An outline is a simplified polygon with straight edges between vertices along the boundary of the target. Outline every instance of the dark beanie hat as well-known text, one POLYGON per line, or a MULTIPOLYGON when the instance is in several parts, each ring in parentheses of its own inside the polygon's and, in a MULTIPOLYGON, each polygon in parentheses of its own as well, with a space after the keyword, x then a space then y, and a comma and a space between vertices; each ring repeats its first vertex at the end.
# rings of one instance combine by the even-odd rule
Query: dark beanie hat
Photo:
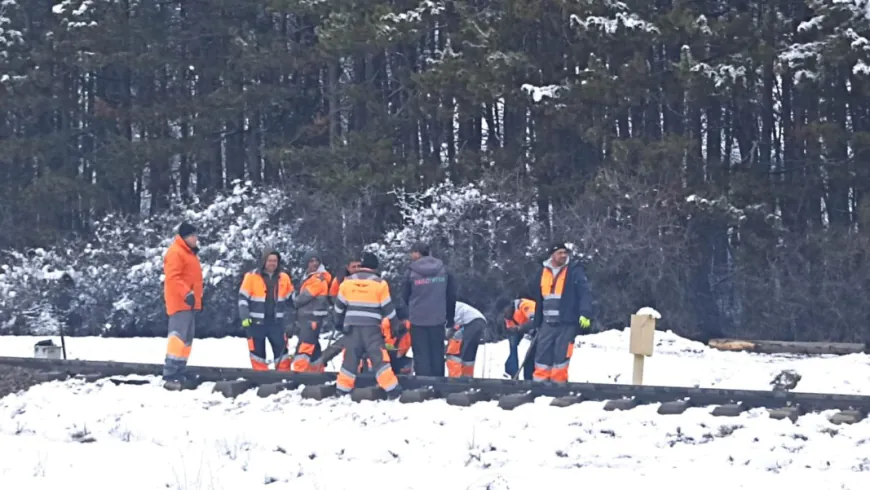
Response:
POLYGON ((378 258, 374 254, 367 252, 362 254, 360 267, 367 269, 376 270, 379 266, 379 262, 378 258))
POLYGON ((564 249, 564 250, 568 251, 568 248, 564 242, 558 242, 553 244, 549 247, 548 252, 551 255, 557 251, 560 250, 564 249))
POLYGON ((412 246, 410 251, 418 253, 423 256, 429 256, 430 252, 430 248, 428 244, 424 242, 417 242, 412 246))
POLYGON ((184 238, 191 235, 196 233, 196 228, 188 222, 183 222, 179 227, 178 231, 178 235, 184 238))

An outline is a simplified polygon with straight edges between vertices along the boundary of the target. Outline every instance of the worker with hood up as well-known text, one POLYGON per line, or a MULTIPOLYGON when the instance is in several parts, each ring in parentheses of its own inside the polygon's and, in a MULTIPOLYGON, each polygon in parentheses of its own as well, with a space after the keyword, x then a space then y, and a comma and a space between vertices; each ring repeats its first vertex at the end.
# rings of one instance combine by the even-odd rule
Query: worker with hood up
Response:
POLYGON ((404 282, 403 299, 409 308, 409 319, 413 330, 412 341, 415 375, 444 377, 445 361, 444 331, 454 322, 456 303, 456 288, 453 276, 441 260, 431 256, 428 243, 416 243, 410 250, 411 262, 404 282))
POLYGON ((299 292, 294 297, 294 304, 296 308, 296 330, 298 334, 298 343, 291 369, 296 372, 321 372, 324 366, 319 364, 312 365, 312 361, 320 357, 321 351, 319 339, 322 326, 329 313, 330 307, 329 291, 332 280, 331 274, 326 270, 318 253, 310 252, 303 258, 306 268, 304 277, 300 284, 299 292))
POLYGON ((281 255, 276 251, 268 247, 263 252, 260 267, 245 274, 239 293, 238 308, 242 326, 247 333, 251 364, 254 370, 268 370, 268 363, 266 359, 266 339, 271 344, 276 371, 290 371, 290 359, 287 346, 286 324, 290 317, 288 303, 294 288, 290 276, 281 270, 281 255))

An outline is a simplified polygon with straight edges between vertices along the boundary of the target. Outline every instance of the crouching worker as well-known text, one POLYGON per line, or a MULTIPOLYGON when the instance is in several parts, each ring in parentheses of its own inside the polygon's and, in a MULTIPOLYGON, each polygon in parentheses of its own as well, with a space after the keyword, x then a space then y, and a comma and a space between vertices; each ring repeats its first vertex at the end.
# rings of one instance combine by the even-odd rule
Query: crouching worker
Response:
POLYGON ((295 288, 288 274, 280 270, 281 260, 279 252, 267 248, 263 253, 261 267, 245 274, 239 293, 239 314, 247 336, 251 365, 254 370, 268 370, 268 363, 266 359, 266 340, 271 345, 276 371, 290 371, 291 361, 287 347, 287 337, 285 331, 285 322, 289 317, 287 304, 295 288))
POLYGON ((463 302, 457 301, 455 311, 454 326, 448 330, 448 341, 446 351, 446 365, 448 377, 473 377, 476 357, 487 323, 484 315, 478 310, 463 302))
POLYGON ((407 355, 411 347, 411 326, 408 317, 408 309, 405 307, 397 308, 397 321, 392 322, 385 319, 382 323, 381 328, 387 351, 390 357, 390 363, 394 372, 400 374, 411 375, 413 372, 413 359, 407 355), (395 324, 399 327, 393 328, 395 324))
POLYGON ((307 267, 305 276, 300 285, 298 294, 294 298, 294 304, 296 308, 297 320, 298 344, 292 364, 292 371, 297 372, 322 372, 322 365, 312 364, 312 360, 318 359, 322 353, 319 339, 322 326, 329 313, 329 288, 333 277, 323 266, 319 255, 315 253, 308 253, 304 259, 307 267))
MULTIPOLYGON (((524 379, 531 380, 534 372, 534 362, 529 362, 521 367, 518 352, 519 343, 528 332, 534 335, 535 331, 533 327, 535 311, 535 301, 525 298, 520 298, 512 301, 504 312, 505 324, 509 341, 510 351, 508 358, 505 363, 505 372, 509 377, 518 378, 518 372, 522 367, 524 379)), ((532 343, 529 347, 526 358, 534 360, 536 343, 532 343)))
POLYGON ((376 272, 379 265, 377 257, 369 253, 365 253, 362 258, 359 271, 348 277, 342 282, 335 300, 336 323, 349 339, 346 347, 344 360, 337 377, 337 388, 340 394, 348 394, 353 390, 363 353, 370 360, 378 385, 387 393, 389 398, 397 398, 401 392, 401 388, 390 364, 390 357, 386 349, 380 325, 384 319, 391 321, 397 317, 391 298, 388 284, 376 272))

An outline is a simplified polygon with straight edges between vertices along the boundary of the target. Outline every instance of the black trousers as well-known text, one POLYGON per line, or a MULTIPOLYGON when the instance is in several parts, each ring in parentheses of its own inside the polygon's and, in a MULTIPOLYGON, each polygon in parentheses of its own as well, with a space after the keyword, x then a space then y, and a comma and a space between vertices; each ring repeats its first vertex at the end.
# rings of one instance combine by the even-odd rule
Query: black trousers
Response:
POLYGON ((279 322, 271 322, 264 324, 257 324, 247 327, 248 342, 252 367, 254 370, 268 370, 268 365, 266 359, 266 344, 268 339, 273 355, 273 360, 276 370, 288 371, 290 368, 290 357, 287 351, 287 340, 284 327, 279 322))
POLYGON ((445 328, 443 325, 433 326, 426 326, 412 325, 411 332, 411 337, 414 360, 414 374, 418 376, 430 376, 443 377, 445 374, 445 328))

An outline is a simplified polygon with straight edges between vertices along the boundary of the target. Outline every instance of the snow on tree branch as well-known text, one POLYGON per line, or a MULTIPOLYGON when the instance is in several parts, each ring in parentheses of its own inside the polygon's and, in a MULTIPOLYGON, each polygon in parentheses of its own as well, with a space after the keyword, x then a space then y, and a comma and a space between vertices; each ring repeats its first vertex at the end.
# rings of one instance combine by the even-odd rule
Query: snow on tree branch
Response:
POLYGON ((586 30, 594 30, 609 34, 616 34, 621 28, 629 30, 637 30, 650 33, 660 33, 659 29, 651 23, 641 19, 636 14, 619 12, 613 18, 609 18, 600 16, 590 16, 583 19, 573 13, 571 16, 571 22, 586 30))
POLYGON ((95 19, 99 14, 96 10, 96 6, 93 0, 65 0, 53 6, 52 11, 54 14, 62 17, 61 22, 69 28, 73 28, 94 27, 98 25, 95 19))
POLYGON ((557 98, 561 92, 565 87, 559 85, 537 86, 529 84, 524 84, 520 87, 522 91, 530 95, 536 104, 545 98, 557 98))
POLYGON ((465 260, 481 248, 489 249, 492 260, 486 267, 498 267, 496 250, 500 245, 517 239, 517 231, 527 227, 530 221, 522 205, 505 197, 472 184, 457 186, 450 182, 445 182, 419 193, 400 191, 395 192, 403 223, 402 227, 388 231, 380 242, 369 244, 366 249, 380 256, 385 277, 395 276, 404 266, 410 246, 417 241, 432 243, 433 253, 443 257, 450 256, 456 261, 465 260), (472 252, 467 254, 462 249, 472 252))

